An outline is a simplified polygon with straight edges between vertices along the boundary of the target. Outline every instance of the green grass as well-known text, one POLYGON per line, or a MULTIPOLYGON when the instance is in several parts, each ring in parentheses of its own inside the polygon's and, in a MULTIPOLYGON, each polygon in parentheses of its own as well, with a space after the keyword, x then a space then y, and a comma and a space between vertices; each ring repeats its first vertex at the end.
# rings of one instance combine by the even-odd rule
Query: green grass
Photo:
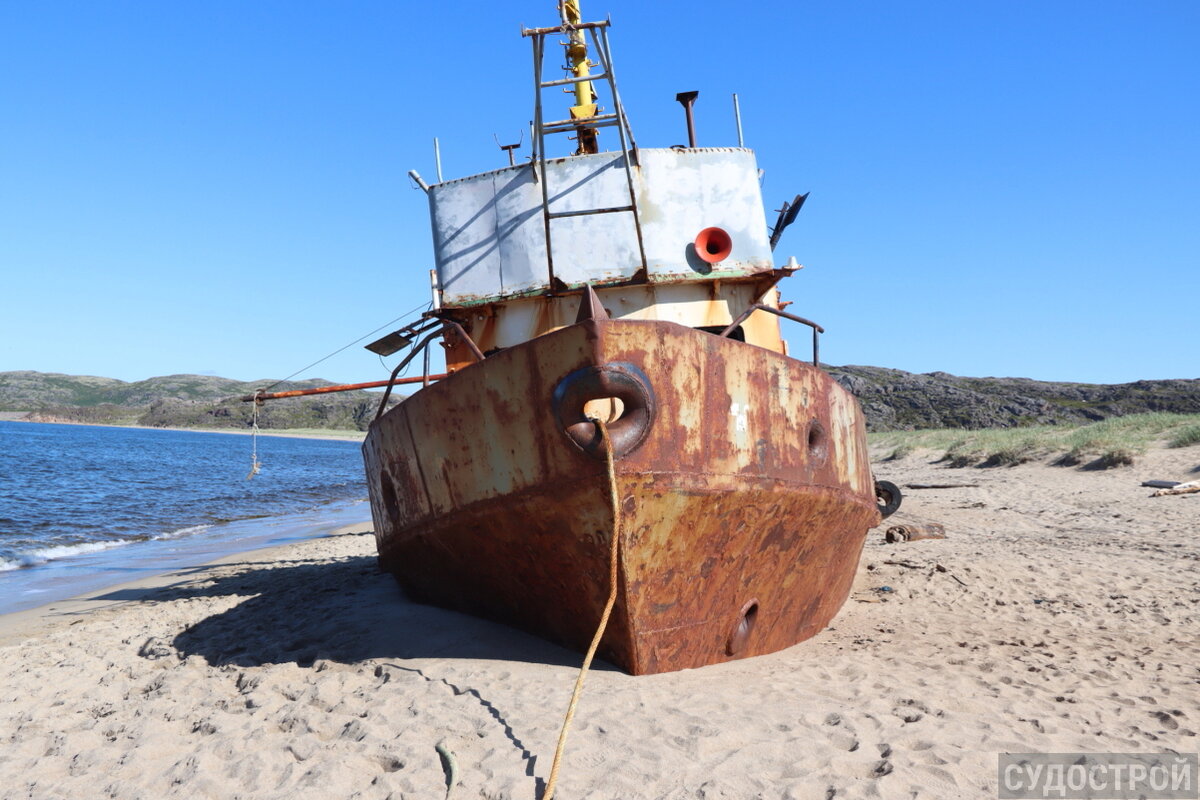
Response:
POLYGON ((953 467, 980 466, 1010 466, 1037 460, 1046 460, 1063 465, 1081 465, 1102 469, 1131 464, 1156 443, 1165 443, 1173 448, 1200 444, 1200 414, 1147 413, 1113 418, 1082 426, 1034 426, 1004 429, 895 431, 869 434, 871 445, 878 452, 891 452, 890 458, 897 459, 918 451, 929 452, 953 467))
POLYGON ((1175 433, 1173 438, 1168 441, 1168 447, 1175 448, 1181 448, 1196 445, 1200 445, 1200 423, 1182 428, 1175 433))

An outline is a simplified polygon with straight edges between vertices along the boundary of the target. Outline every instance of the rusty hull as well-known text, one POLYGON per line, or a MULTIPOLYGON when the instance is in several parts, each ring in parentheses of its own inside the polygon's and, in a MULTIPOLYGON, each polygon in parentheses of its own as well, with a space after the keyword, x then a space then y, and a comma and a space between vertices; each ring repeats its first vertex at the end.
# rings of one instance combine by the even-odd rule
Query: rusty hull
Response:
POLYGON ((781 354, 670 323, 603 319, 584 321, 499 352, 411 396, 372 425, 363 447, 381 565, 395 574, 412 598, 505 622, 582 651, 591 639, 607 597, 607 547, 613 527, 602 451, 587 448, 566 428, 558 402, 579 402, 579 393, 563 392, 559 383, 590 368, 622 363, 649 383, 649 411, 630 413, 610 425, 646 424, 639 437, 626 433, 615 465, 621 511, 619 598, 599 653, 632 674, 666 672, 771 652, 799 643, 823 629, 846 599, 868 529, 879 524, 861 411, 855 400, 823 371, 781 354))

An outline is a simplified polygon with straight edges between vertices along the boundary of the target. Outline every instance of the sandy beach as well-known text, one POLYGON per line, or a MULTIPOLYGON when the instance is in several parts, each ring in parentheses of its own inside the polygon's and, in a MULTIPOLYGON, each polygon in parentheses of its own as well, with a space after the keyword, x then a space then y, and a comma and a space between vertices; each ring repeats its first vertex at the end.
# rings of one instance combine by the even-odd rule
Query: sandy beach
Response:
MULTIPOLYGON (((1154 450, 1133 466, 1102 472, 1035 464, 993 469, 947 469, 921 452, 874 466, 877 477, 901 484, 971 484, 954 488, 906 490, 904 509, 870 534, 853 595, 830 628, 806 643, 769 656, 679 673, 633 678, 599 662, 592 669, 571 734, 557 795, 562 798, 995 798, 997 754, 1007 752, 1197 752, 1200 726, 1200 494, 1151 498, 1144 479, 1195 480, 1200 449, 1154 450), (886 545, 883 529, 896 522, 943 524, 948 538, 886 545)), ((581 656, 506 627, 409 602, 377 567, 369 525, 322 538, 245 554, 0 620, 0 798, 445 798, 476 798, 532 800, 540 796, 581 656)))

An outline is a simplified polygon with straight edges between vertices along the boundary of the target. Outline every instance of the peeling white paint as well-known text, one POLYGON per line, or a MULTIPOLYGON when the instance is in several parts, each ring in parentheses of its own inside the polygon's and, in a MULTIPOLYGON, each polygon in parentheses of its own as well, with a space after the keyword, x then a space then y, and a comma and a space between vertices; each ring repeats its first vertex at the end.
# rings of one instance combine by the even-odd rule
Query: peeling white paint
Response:
POLYGON ((748 405, 744 404, 735 403, 731 404, 731 415, 735 420, 735 430, 739 432, 744 432, 748 430, 748 405))

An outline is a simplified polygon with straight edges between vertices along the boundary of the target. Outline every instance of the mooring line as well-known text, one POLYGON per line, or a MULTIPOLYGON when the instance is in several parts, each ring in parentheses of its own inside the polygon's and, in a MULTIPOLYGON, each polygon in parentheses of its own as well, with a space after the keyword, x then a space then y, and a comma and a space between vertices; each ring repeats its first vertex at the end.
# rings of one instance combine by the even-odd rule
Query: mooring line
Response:
POLYGON ((258 420, 259 416, 259 408, 263 401, 257 397, 263 392, 260 390, 255 392, 255 398, 253 402, 252 421, 252 451, 251 468, 246 478, 248 480, 252 479, 260 470, 261 464, 258 460, 257 455, 257 441, 259 430, 258 420))
POLYGON ((335 356, 357 343, 377 332, 397 323, 423 308, 427 308, 432 304, 428 301, 411 309, 400 316, 384 324, 312 363, 264 388, 260 391, 266 392, 335 356))
POLYGON ((595 419, 595 423, 601 431, 605 446, 606 465, 613 522, 610 549, 609 596, 600 621, 584 660, 574 688, 557 744, 549 778, 542 799, 549 800, 553 798, 568 733, 588 670, 606 628, 617 597, 619 544, 621 524, 612 443, 605 422, 595 419))

